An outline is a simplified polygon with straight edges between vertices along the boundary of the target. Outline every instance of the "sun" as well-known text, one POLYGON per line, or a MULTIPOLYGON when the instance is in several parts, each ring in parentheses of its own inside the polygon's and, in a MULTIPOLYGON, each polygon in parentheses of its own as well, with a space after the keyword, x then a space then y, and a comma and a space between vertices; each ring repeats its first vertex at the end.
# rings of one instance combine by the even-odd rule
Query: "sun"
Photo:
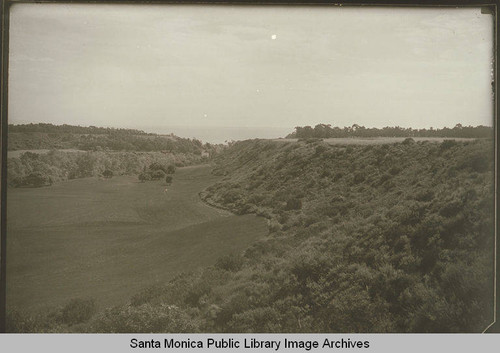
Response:
POLYGON ((271 34, 271 39, 274 40, 276 40, 277 36, 278 35, 274 34, 272 36, 271 34))

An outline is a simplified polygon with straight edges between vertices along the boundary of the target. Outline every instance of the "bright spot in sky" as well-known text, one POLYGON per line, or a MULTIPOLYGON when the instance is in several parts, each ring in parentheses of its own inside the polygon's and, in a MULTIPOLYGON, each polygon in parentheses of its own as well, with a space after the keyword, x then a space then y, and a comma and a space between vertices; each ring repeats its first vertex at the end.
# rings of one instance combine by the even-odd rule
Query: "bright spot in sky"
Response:
POLYGON ((207 114, 204 114, 205 119, 207 116, 207 114))
POLYGON ((275 35, 274 33, 271 37, 272 40, 275 40, 277 37, 276 33, 275 35))

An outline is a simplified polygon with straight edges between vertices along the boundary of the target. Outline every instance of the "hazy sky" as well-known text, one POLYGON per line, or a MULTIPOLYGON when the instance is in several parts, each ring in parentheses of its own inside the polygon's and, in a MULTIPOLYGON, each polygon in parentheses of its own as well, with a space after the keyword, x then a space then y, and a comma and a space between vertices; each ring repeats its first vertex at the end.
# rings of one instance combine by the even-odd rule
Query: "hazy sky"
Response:
POLYGON ((492 16, 481 14, 480 9, 439 9, 381 8, 215 6, 183 5, 147 6, 131 5, 17 4, 12 7, 10 36, 9 123, 43 122, 121 127, 142 126, 199 126, 287 127, 291 132, 296 125, 314 125, 321 122, 341 126, 349 126, 355 123, 366 126, 441 127, 461 123, 465 125, 492 125, 492 16))

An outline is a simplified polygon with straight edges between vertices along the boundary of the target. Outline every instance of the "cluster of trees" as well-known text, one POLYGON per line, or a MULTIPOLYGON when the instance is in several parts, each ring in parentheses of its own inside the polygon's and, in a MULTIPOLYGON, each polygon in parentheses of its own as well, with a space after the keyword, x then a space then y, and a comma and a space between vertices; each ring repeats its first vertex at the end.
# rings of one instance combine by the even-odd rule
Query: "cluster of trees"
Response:
POLYGON ((176 166, 184 166, 202 163, 206 160, 201 155, 189 154, 166 154, 159 152, 67 152, 52 150, 47 153, 23 152, 19 158, 8 158, 8 175, 7 182, 10 187, 37 187, 50 185, 54 182, 87 177, 100 177, 108 179, 116 175, 141 175, 146 173, 150 179, 165 178, 165 174, 173 174, 176 166))
POLYGON ((138 176, 139 180, 143 182, 147 181, 165 179, 166 183, 169 184, 174 180, 171 174, 175 174, 175 165, 171 164, 166 165, 158 162, 152 162, 148 167, 144 167, 142 172, 138 176))
POLYGON ((87 127, 77 126, 64 124, 62 125, 56 125, 48 123, 37 123, 35 124, 31 123, 29 124, 21 124, 17 125, 13 124, 9 125, 9 133, 24 133, 31 132, 56 133, 85 134, 105 134, 128 135, 155 135, 136 129, 128 129, 108 128, 91 126, 87 127))
POLYGON ((333 127, 329 124, 317 124, 314 128, 310 126, 299 127, 295 127, 295 131, 287 136, 287 138, 336 138, 359 137, 444 137, 467 138, 491 138, 493 135, 493 128, 486 126, 462 126, 462 124, 456 124, 454 128, 449 128, 445 127, 441 129, 436 129, 432 128, 424 129, 403 128, 398 126, 394 127, 385 127, 380 129, 376 128, 368 128, 355 124, 350 127, 333 127))
POLYGON ((166 153, 190 153, 198 155, 213 155, 220 147, 194 139, 181 138, 174 135, 159 135, 136 130, 93 127, 87 127, 64 125, 59 126, 50 124, 30 124, 26 125, 9 125, 9 133, 8 146, 9 150, 52 149, 75 149, 89 151, 162 151, 166 153))
POLYGON ((464 142, 446 141, 442 143, 416 142, 409 139, 403 143, 361 146, 333 146, 320 141, 301 142, 246 141, 236 143, 217 158, 214 172, 225 176, 220 182, 208 188, 202 195, 205 200, 238 213, 256 213, 269 219, 269 235, 248 248, 244 253, 224 256, 213 266, 188 274, 183 274, 168 283, 151 287, 134 296, 128 304, 104 310, 78 326, 48 326, 43 330, 98 332, 480 332, 491 322, 493 313, 494 179, 493 141, 481 140, 464 142))
POLYGON ((172 135, 160 135, 148 133, 139 130, 73 126, 69 125, 33 124, 25 125, 9 125, 9 150, 32 150, 49 149, 48 153, 23 152, 19 158, 8 158, 8 185, 16 187, 37 187, 49 185, 56 181, 93 176, 108 178, 118 175, 140 174, 140 180, 153 180, 165 178, 168 184, 172 182, 172 177, 165 176, 174 172, 169 170, 160 168, 155 169, 155 163, 171 167, 197 164, 205 162, 224 148, 220 145, 203 144, 199 140, 182 138, 172 135))

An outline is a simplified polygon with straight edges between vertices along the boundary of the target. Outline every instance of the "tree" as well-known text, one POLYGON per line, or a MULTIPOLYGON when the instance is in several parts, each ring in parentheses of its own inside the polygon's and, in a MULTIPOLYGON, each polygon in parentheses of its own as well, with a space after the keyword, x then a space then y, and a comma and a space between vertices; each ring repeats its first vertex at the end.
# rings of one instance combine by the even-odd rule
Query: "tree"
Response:
POLYGON ((165 180, 167 184, 171 184, 173 180, 173 177, 171 175, 167 175, 165 179, 165 180))
POLYGON ((175 172, 175 165, 170 164, 166 169, 166 174, 174 174, 175 172))
POLYGON ((148 174, 150 174, 152 180, 156 180, 163 179, 165 176, 166 175, 164 171, 162 170, 154 170, 156 171, 152 171, 148 174))
POLYGON ((112 178, 114 174, 112 170, 106 169, 102 174, 103 177, 107 179, 112 178))
POLYGON ((138 177, 141 182, 150 181, 151 179, 151 175, 147 172, 144 172, 140 173, 138 177))
POLYGON ((40 187, 48 184, 49 182, 48 178, 46 176, 39 172, 33 172, 24 178, 24 180, 23 184, 35 187, 40 187))

